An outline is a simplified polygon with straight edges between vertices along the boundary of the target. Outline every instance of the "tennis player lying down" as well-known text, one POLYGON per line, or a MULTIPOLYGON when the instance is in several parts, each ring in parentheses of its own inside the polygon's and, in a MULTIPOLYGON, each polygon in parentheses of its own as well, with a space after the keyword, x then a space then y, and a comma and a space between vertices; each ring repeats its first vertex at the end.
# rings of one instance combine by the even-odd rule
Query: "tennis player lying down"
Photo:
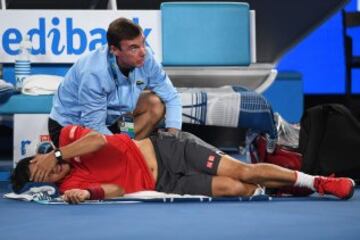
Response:
POLYGON ((12 175, 13 191, 18 192, 27 181, 40 182, 49 182, 57 184, 65 200, 71 203, 78 203, 90 199, 99 199, 117 197, 127 193, 145 190, 154 190, 167 193, 188 194, 196 194, 212 196, 252 196, 259 186, 270 188, 277 188, 287 186, 294 186, 305 187, 322 194, 330 194, 342 199, 347 199, 352 196, 354 188, 354 181, 349 178, 340 178, 312 176, 296 171, 289 170, 275 165, 262 163, 256 164, 247 164, 237 160, 204 142, 190 133, 183 132, 173 133, 162 132, 140 141, 131 140, 127 135, 119 134, 105 136, 89 129, 78 126, 67 126, 62 131, 60 137, 60 148, 46 154, 41 154, 21 160, 17 165, 12 175))

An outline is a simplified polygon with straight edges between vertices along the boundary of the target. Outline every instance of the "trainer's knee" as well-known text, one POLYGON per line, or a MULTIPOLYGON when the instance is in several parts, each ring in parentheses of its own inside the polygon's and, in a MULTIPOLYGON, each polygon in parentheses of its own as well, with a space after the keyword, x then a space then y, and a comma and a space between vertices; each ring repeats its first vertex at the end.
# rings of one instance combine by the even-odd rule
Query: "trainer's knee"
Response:
POLYGON ((154 118, 158 119, 163 117, 165 112, 165 108, 164 104, 158 96, 154 94, 150 94, 148 98, 149 109, 151 113, 154 118))
POLYGON ((163 118, 165 112, 165 108, 164 104, 159 97, 155 94, 151 92, 146 92, 142 93, 139 99, 137 106, 135 110, 135 115, 137 114, 141 114, 146 113, 150 115, 150 117, 149 115, 150 120, 154 120, 154 122, 158 122, 161 118, 163 118))

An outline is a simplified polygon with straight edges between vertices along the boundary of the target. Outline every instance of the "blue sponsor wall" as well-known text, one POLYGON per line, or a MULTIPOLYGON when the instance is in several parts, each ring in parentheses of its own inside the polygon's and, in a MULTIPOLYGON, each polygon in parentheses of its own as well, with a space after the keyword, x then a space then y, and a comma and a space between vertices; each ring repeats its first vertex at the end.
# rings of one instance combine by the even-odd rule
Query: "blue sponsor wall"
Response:
MULTIPOLYGON (((343 43, 342 30, 342 19, 341 12, 338 12, 329 19, 285 55, 278 64, 278 70, 281 71, 295 70, 301 72, 303 77, 305 94, 345 94, 345 64, 343 43)), ((360 28, 354 29, 348 32, 354 37, 354 53, 360 55, 360 28)), ((353 70, 353 93, 360 94, 360 70, 353 70)), ((357 0, 353 0, 344 8, 348 11, 357 11, 357 0)))
MULTIPOLYGON (((57 28, 60 23, 60 19, 54 16, 51 20, 52 29, 46 29, 46 18, 40 17, 38 21, 38 25, 28 31, 27 34, 29 37, 30 41, 35 37, 39 38, 39 47, 32 47, 31 53, 34 55, 46 55, 46 38, 52 38, 51 46, 50 47, 52 54, 57 55, 62 55, 65 51, 67 55, 82 55, 87 50, 92 51, 96 49, 96 47, 106 44, 106 29, 102 28, 94 28, 89 33, 92 38, 88 39, 84 30, 75 26, 72 18, 66 18, 65 27, 66 25, 66 45, 62 45, 60 42, 61 38, 61 32, 57 28), (73 42, 74 37, 78 37, 80 41, 79 45, 75 47, 73 42)), ((19 29, 11 27, 5 31, 2 36, 2 46, 6 54, 13 56, 20 54, 17 46, 22 42, 23 38, 19 29)), ((145 39, 151 33, 151 29, 147 28, 143 28, 145 39)), ((140 25, 139 18, 133 18, 132 20, 140 25)), ((151 46, 147 43, 146 41, 146 46, 151 46)))
MULTIPOLYGON (((343 94, 345 90, 345 71, 344 54, 342 34, 342 21, 341 13, 339 12, 334 15, 287 53, 279 62, 278 66, 279 72, 297 71, 301 73, 303 77, 305 94, 343 94)), ((360 70, 353 70, 353 93, 360 93, 360 70)), ((360 28, 352 32, 355 37, 354 52, 360 55, 360 28)), ((86 44, 81 44, 79 49, 72 48, 71 42, 68 42, 66 51, 77 54, 82 51, 81 46, 86 44)), ((357 9, 357 0, 353 0, 345 7, 349 11, 353 11, 357 9)), ((51 20, 54 27, 51 33, 55 39, 58 35, 56 28, 58 19, 55 18, 51 20)), ((95 33, 102 36, 96 44, 104 43, 105 39, 105 30, 95 33)), ((40 34, 44 24, 40 22, 40 28, 31 34, 40 34)), ((74 27, 70 22, 68 23, 70 31, 80 31, 74 27)), ((56 48, 54 53, 64 51, 64 49, 57 49, 55 45, 51 48, 56 48)), ((12 42, 20 42, 22 38, 16 37, 12 42)), ((5 76, 8 73, 6 68, 4 71, 4 78, 8 80, 5 76)), ((149 34, 147 29, 145 29, 145 35, 149 34)), ((90 47, 94 47, 95 43, 94 41, 90 47)), ((33 51, 40 51, 38 48, 33 51)), ((133 20, 137 22, 138 18, 133 20)), ((76 32, 77 35, 82 33, 76 32)))

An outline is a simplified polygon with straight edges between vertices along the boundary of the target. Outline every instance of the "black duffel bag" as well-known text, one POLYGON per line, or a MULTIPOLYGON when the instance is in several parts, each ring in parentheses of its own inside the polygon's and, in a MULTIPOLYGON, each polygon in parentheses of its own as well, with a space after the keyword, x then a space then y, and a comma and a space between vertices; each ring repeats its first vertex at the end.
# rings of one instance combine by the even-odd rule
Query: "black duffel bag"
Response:
POLYGON ((301 120, 301 126, 299 140, 299 152, 303 154, 303 161, 301 170, 307 173, 315 175, 329 175, 334 173, 337 176, 346 176, 355 179, 358 183, 360 179, 360 123, 345 106, 338 104, 326 104, 313 107, 306 110, 301 120))

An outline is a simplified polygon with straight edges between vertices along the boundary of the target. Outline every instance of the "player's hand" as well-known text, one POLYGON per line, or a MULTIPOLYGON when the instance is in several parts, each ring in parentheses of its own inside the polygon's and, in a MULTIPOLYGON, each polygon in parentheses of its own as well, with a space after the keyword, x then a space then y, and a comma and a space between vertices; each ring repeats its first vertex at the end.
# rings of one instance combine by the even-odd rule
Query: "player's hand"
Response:
POLYGON ((34 166, 30 176, 30 181, 38 182, 42 182, 46 181, 47 176, 56 165, 57 163, 57 158, 56 160, 53 150, 52 152, 45 154, 38 154, 29 162, 33 164, 33 166, 34 166))
POLYGON ((71 204, 77 204, 86 200, 90 199, 90 193, 88 190, 78 189, 73 189, 65 191, 62 197, 64 201, 68 202, 71 204))

